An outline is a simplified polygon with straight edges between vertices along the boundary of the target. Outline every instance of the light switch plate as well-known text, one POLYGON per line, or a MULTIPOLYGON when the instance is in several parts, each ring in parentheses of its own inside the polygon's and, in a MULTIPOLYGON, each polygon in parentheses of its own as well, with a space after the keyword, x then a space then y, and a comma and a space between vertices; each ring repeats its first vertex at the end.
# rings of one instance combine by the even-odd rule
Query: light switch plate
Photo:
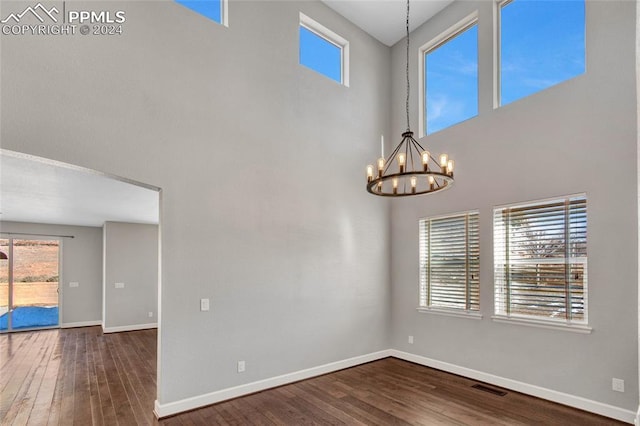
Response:
POLYGON ((115 288, 124 288, 125 286, 125 284, 123 283, 115 283, 115 288))
POLYGON ((209 311, 210 307, 210 303, 208 298, 204 298, 200 300, 200 310, 203 311, 209 311))
POLYGON ((77 282, 70 282, 69 285, 69 287, 79 287, 79 283, 77 282))

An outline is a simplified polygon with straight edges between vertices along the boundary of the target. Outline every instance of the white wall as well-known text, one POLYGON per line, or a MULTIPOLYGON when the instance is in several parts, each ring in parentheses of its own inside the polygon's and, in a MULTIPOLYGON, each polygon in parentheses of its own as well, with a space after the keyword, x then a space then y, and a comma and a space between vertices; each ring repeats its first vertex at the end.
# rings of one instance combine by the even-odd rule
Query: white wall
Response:
POLYGON ((158 302, 158 225, 153 225, 113 222, 105 222, 103 229, 104 259, 103 327, 106 332, 137 329, 150 326, 156 323, 158 302), (115 283, 123 284, 124 287, 116 288, 115 283), (153 314, 149 317, 149 312, 153 314))
MULTIPOLYGON (((390 50, 319 2, 230 1, 229 29, 218 25, 172 2, 124 1, 116 2, 73 2, 74 9, 127 11, 123 36, 1 36, 1 147, 72 163, 162 187, 162 274, 160 326, 159 402, 168 402, 388 348, 389 304, 389 204, 366 193, 364 166, 375 159, 381 132, 389 136, 390 50), (301 11, 351 41, 350 88, 346 88, 298 64, 298 16, 301 11), (199 312, 199 299, 207 296, 213 301, 210 312, 199 312), (247 372, 236 374, 236 361, 246 360, 247 372)), ((25 3, 2 1, 2 12, 23 8, 25 3)))
POLYGON ((2 232, 35 234, 42 235, 57 235, 74 236, 74 238, 61 238, 62 249, 61 280, 59 287, 62 303, 61 308, 61 326, 85 325, 89 323, 95 324, 100 322, 102 315, 102 228, 58 225, 39 224, 1 221, 0 228, 2 232), (77 282, 79 287, 70 287, 69 282, 77 282))
MULTIPOLYGON (((492 1, 455 3, 412 33, 412 87, 417 88, 417 60, 419 47, 476 9, 479 13, 480 89, 480 116, 420 140, 433 152, 447 151, 456 161, 456 183, 451 190, 429 197, 394 201, 392 213, 392 347, 410 353, 635 411, 638 401, 638 298, 637 197, 635 57, 635 1, 587 1, 587 71, 584 75, 496 110, 492 109, 492 1), (492 208, 497 205, 539 199, 586 191, 588 199, 588 313, 593 332, 588 335, 493 322, 492 208), (480 209, 481 273, 481 321, 418 313, 418 218, 470 209, 480 209), (625 379, 625 394, 611 391, 612 377, 625 379), (415 335, 415 345, 407 344, 407 335, 415 335)), ((404 45, 400 43, 393 48, 393 130, 398 135, 404 128, 404 45)), ((413 91, 412 120, 417 129, 417 94, 413 91)))

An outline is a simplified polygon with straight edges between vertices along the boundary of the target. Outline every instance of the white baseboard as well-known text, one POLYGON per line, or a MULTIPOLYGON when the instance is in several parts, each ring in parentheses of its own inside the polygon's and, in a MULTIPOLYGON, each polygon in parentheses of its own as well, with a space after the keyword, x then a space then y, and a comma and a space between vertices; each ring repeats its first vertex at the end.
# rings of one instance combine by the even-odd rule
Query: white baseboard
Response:
POLYGON ((80 327, 97 326, 102 325, 102 321, 100 320, 97 320, 93 321, 85 321, 79 322, 65 323, 61 324, 60 328, 75 328, 80 327))
POLYGON ((108 333, 121 332, 141 330, 157 328, 157 323, 139 324, 123 326, 110 327, 106 327, 101 322, 103 329, 103 333, 108 333))
POLYGON ((635 416, 634 424, 637 426, 640 426, 640 406, 639 406, 635 416))
POLYGON ((286 374, 279 376, 221 390, 165 404, 160 404, 156 399, 155 403, 154 412, 157 418, 162 418, 182 412, 213 404, 230 399, 276 387, 336 371, 369 362, 389 357, 391 351, 387 350, 377 352, 334 362, 319 366, 286 374))
POLYGON ((544 399, 629 423, 633 424, 640 414, 640 407, 637 415, 632 411, 580 397, 537 386, 475 370, 428 358, 396 350, 390 350, 390 356, 473 379, 544 399))

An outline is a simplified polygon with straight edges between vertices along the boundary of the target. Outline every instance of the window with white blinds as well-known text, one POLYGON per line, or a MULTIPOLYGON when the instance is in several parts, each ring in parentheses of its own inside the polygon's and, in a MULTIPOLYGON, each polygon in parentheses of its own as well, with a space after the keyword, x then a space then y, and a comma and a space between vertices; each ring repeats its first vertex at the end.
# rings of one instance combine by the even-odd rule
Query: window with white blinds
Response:
POLYGON ((440 308, 469 311, 479 311, 479 245, 478 212, 474 211, 434 218, 420 219, 420 308, 440 308))
POLYGON ((583 195, 494 209, 494 248, 495 312, 497 316, 532 318, 538 320, 554 320, 569 323, 585 324, 587 320, 586 304, 587 284, 587 200, 583 195))

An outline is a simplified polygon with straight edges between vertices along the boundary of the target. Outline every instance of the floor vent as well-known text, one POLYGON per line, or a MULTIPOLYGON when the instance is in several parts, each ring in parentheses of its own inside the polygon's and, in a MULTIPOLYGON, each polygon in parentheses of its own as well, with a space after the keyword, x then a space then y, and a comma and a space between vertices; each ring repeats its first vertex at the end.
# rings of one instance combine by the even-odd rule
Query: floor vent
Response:
POLYGON ((472 386, 472 387, 476 389, 496 395, 500 396, 504 396, 508 393, 497 389, 496 389, 480 384, 476 384, 472 386))

